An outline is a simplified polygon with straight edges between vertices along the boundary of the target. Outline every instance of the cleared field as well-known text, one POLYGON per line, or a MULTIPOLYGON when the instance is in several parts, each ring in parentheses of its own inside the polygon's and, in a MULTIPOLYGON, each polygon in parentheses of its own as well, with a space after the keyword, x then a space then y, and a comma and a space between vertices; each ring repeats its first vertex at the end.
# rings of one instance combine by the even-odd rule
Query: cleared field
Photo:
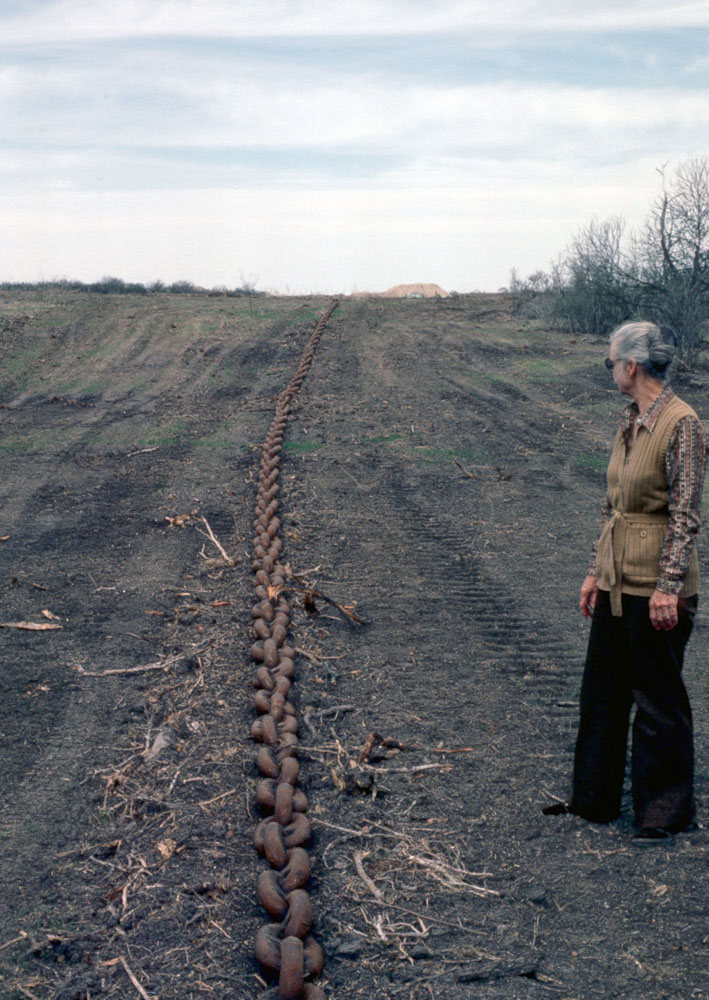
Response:
MULTIPOLYGON (((576 610, 577 593, 600 512, 606 457, 621 402, 602 364, 607 347, 600 338, 569 339, 512 318, 502 296, 465 296, 442 300, 344 300, 328 325, 285 432, 280 499, 284 558, 298 582, 355 609, 368 625, 354 629, 325 601, 293 611, 302 769, 314 829, 313 928, 325 951, 324 990, 333 997, 659 999, 709 996, 705 929, 706 831, 644 853, 630 846, 630 815, 607 827, 541 817, 540 808, 567 788, 587 627, 576 610), (356 765, 368 736, 383 736, 363 767, 356 765)), ((327 298, 255 299, 26 293, 0 296, 2 521, 0 547, 1 621, 60 624, 43 632, 0 627, 3 812, 0 824, 0 881, 6 888, 0 920, 0 997, 69 1000, 138 995, 126 965, 150 997, 166 1000, 260 995, 252 938, 263 919, 253 888, 260 865, 250 841, 256 823, 253 718, 250 539, 260 444, 273 417, 274 398, 289 380, 327 298), (203 517, 237 563, 226 566, 207 536, 203 517)), ((687 679, 696 712, 699 815, 707 815, 709 727, 705 682, 709 637, 701 619, 689 647, 687 679)), ((675 388, 708 418, 708 372, 678 374, 675 388)), ((699 550, 705 581, 709 576, 706 538, 699 550)))

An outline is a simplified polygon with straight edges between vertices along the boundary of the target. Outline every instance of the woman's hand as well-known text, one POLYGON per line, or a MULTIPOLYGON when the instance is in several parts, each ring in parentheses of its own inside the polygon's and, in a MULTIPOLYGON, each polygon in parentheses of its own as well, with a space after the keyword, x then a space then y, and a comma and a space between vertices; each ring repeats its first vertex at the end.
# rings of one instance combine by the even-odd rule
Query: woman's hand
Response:
POLYGON ((670 630, 676 626, 678 622, 678 596, 674 594, 668 594, 655 590, 649 602, 649 611, 651 623, 656 630, 670 630))
POLYGON ((579 605, 582 614, 586 617, 592 617, 595 607, 598 591, 596 575, 587 575, 584 580, 581 589, 579 605))

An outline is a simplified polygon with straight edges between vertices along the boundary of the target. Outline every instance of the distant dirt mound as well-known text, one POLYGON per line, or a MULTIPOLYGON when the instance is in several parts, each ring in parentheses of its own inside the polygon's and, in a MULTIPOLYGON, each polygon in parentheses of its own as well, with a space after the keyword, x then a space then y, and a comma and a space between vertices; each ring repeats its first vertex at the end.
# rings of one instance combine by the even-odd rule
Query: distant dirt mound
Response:
POLYGON ((417 284, 403 284, 395 286, 383 292, 377 293, 368 293, 370 292, 357 293, 357 297, 366 297, 373 296, 391 298, 430 298, 437 297, 446 298, 450 294, 436 284, 428 283, 419 283, 417 284))

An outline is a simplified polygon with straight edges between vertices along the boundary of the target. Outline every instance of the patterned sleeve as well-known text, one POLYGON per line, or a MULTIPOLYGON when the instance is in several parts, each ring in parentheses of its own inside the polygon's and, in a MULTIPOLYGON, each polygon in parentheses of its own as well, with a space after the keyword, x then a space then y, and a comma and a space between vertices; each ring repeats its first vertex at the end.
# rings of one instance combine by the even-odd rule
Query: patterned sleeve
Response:
POLYGON ((595 540, 592 546, 591 559, 587 571, 587 575, 597 576, 597 553, 598 543, 606 523, 609 519, 612 513, 612 506, 607 493, 602 514, 600 527, 595 540))
POLYGON ((660 557, 657 589, 668 594, 679 594, 688 570, 690 557, 700 524, 700 509, 703 486, 706 444, 701 425, 693 416, 686 416, 679 421, 671 436, 665 461, 669 493, 669 522, 660 557))

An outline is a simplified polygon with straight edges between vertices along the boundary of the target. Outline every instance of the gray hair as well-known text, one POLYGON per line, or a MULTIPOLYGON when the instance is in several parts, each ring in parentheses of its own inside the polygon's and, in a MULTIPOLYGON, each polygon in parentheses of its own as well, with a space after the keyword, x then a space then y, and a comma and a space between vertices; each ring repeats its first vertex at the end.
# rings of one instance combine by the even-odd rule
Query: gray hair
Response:
POLYGON ((656 324, 646 321, 632 321, 617 327, 610 336, 610 345, 615 347, 618 360, 635 360, 639 366, 643 368, 648 376, 661 381, 665 381, 674 356, 675 346, 663 336, 663 332, 656 324))

